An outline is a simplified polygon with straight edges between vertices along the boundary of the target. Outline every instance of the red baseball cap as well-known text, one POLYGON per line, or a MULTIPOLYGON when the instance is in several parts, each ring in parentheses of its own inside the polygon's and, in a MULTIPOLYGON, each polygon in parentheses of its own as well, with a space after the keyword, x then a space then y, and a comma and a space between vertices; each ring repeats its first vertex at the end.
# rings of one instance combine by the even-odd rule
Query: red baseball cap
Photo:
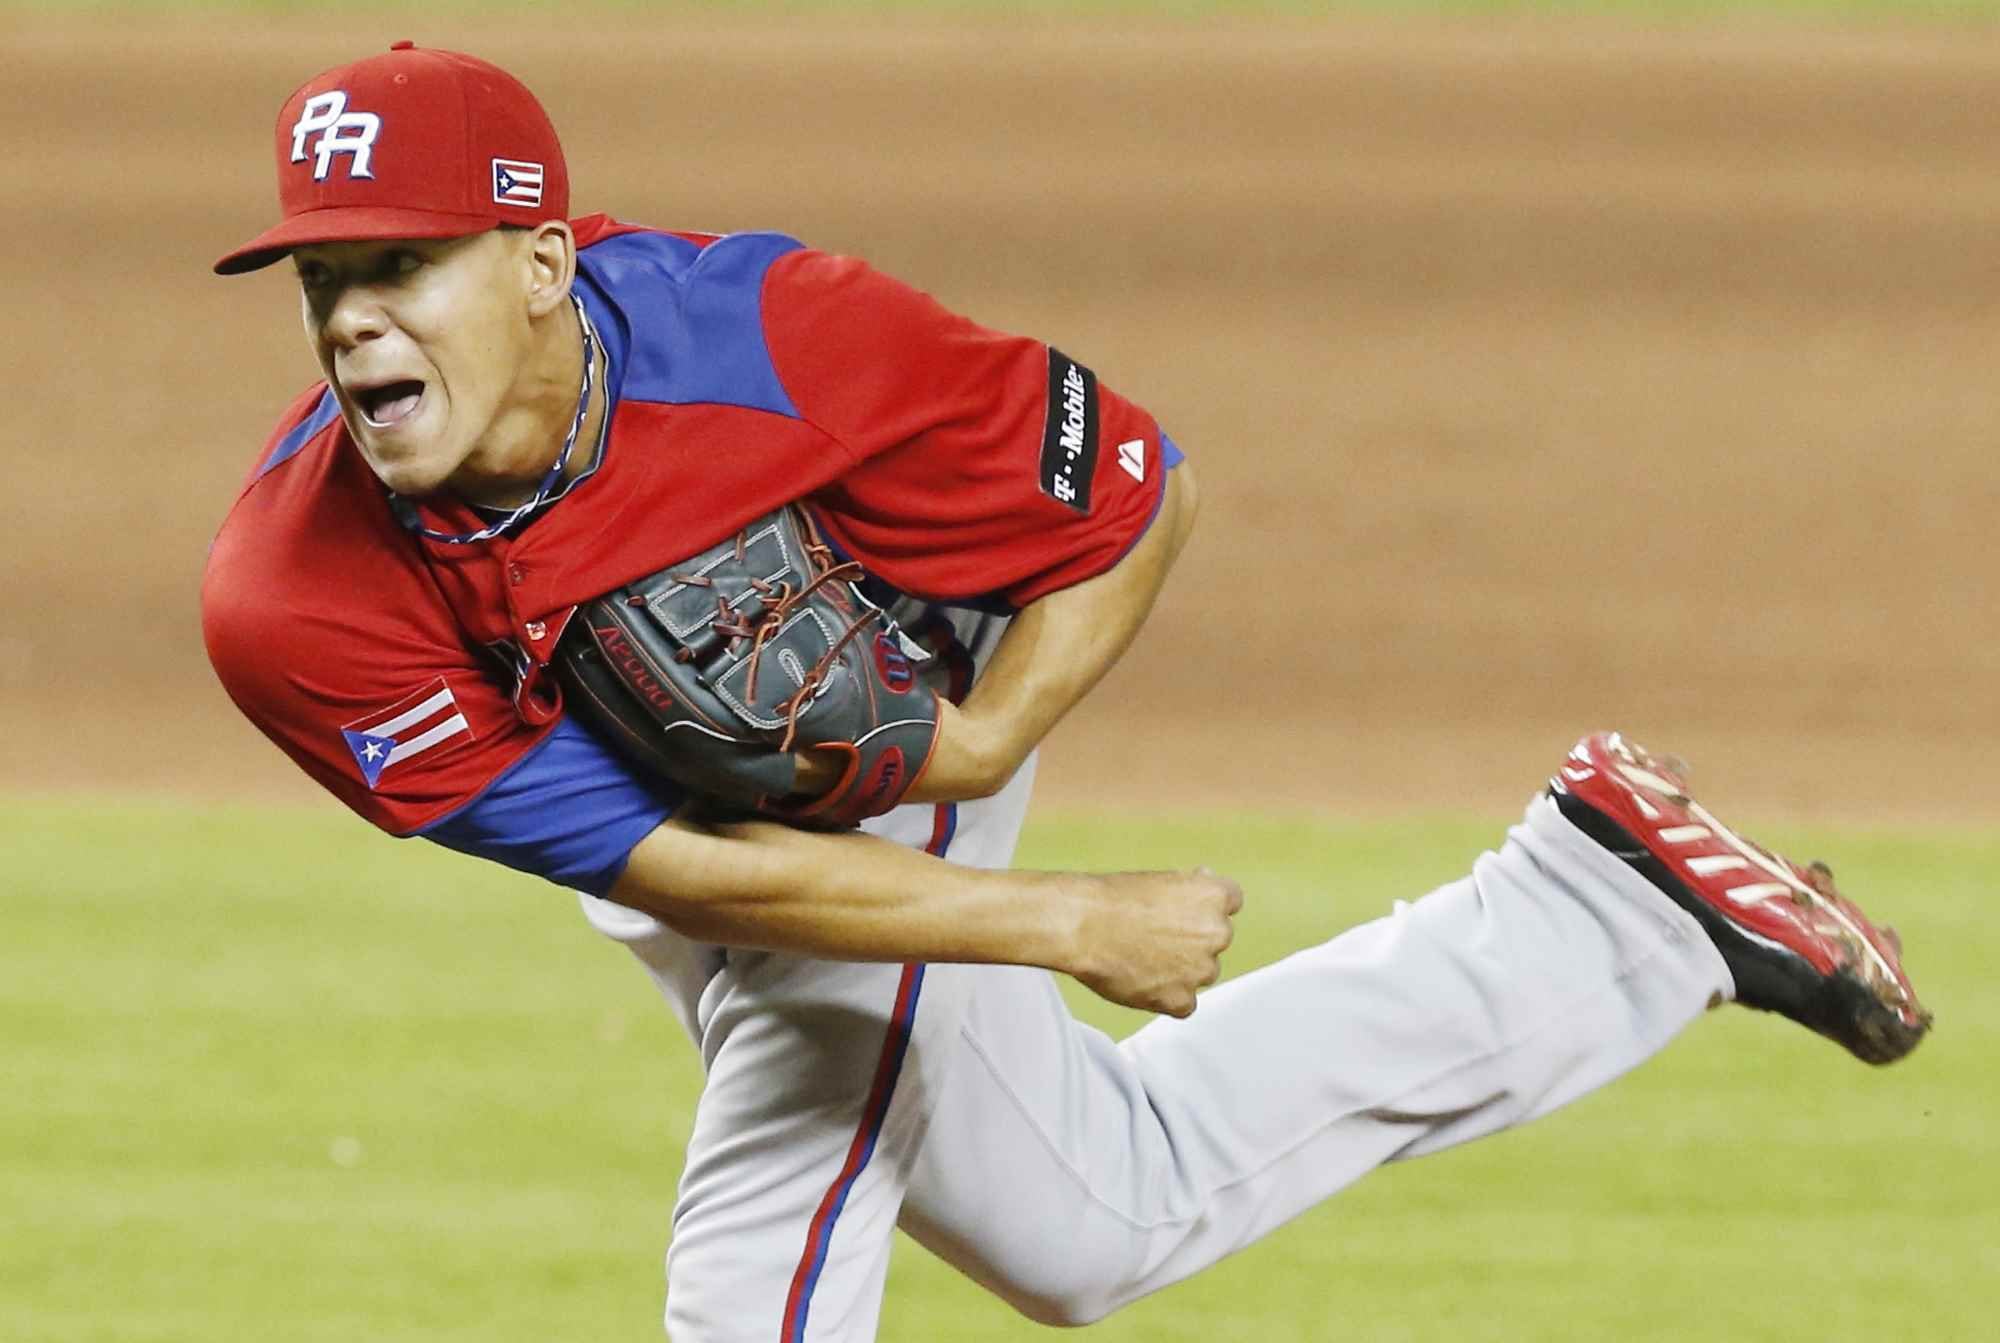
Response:
POLYGON ((275 127, 281 222, 214 263, 217 274, 237 274, 268 266, 302 244, 334 241, 463 237, 509 223, 531 225, 568 216, 567 168, 556 132, 538 101, 517 79, 485 61, 445 50, 421 50, 408 41, 394 43, 389 52, 324 72, 300 87, 284 104, 275 127))

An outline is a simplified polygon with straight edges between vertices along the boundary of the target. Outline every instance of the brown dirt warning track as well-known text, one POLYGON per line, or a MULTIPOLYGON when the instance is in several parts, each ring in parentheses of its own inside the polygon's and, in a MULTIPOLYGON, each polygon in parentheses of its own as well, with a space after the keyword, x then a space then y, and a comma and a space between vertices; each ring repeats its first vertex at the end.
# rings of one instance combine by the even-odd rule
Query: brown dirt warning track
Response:
POLYGON ((1986 31, 1514 24, 718 21, 628 14, 538 35, 517 20, 378 21, 5 19, 0 103, 14 162, 3 379, 5 604, 0 636, 0 790, 307 798, 313 789, 236 717, 206 670, 195 603, 205 545, 276 412, 311 376, 285 273, 215 280, 208 262, 272 215, 268 130, 278 102, 305 75, 403 37, 487 54, 536 86, 565 134, 581 207, 684 228, 774 227, 872 260, 988 323, 1050 338, 1156 412, 1199 467, 1205 519, 1150 631, 1048 753, 1043 804, 1293 805, 1361 811, 1515 803, 1582 729, 1615 724, 1693 757, 1728 800, 1817 817, 1994 819, 2000 804, 2000 608, 1992 601, 2000 349, 2000 36, 1986 31))

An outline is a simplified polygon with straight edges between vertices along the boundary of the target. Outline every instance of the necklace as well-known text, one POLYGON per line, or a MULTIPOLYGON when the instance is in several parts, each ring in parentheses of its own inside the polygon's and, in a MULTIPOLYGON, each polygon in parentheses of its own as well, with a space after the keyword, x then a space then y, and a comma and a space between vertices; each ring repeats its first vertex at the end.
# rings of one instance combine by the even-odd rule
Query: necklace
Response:
MULTIPOLYGON (((573 485, 591 473, 585 472, 575 480, 563 479, 577 438, 587 416, 594 381, 597 344, 596 332, 580 299, 573 292, 570 296, 581 325, 583 348, 583 370, 576 412, 559 454, 540 482, 532 497, 497 520, 475 531, 459 533, 440 531, 424 524, 411 501, 390 493, 391 507, 402 526, 434 542, 457 545, 474 544, 502 534, 543 507, 563 497, 573 485)), ((612 417, 608 405, 599 432, 598 454, 601 461, 604 437, 612 417)))

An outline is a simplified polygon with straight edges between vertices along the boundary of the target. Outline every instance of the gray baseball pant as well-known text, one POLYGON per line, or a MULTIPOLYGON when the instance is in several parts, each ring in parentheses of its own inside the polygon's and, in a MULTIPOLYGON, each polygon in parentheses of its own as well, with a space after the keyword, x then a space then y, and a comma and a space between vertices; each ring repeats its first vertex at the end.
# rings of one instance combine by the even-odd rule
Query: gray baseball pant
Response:
MULTIPOLYGON (((1537 798, 1497 851, 1478 858, 1470 874, 1371 922, 1208 991, 1189 1020, 1158 1019, 1120 1043, 1072 1019, 1048 972, 1007 967, 847 964, 694 946, 634 912, 585 900, 593 922, 637 953, 699 1046, 707 1078, 687 1153, 668 1258, 667 1332, 678 1343, 863 1343, 874 1338, 895 1226, 1030 1317, 1046 1323, 1083 1324, 1220 1260, 1386 1162, 1440 1150, 1544 1115, 1644 1061, 1734 986, 1719 954, 1690 916, 1537 798)), ((960 808, 949 857, 988 867, 1008 862, 1024 812, 1032 765, 1000 796, 960 808)), ((931 807, 901 809, 872 828, 917 845, 937 832, 931 807)))

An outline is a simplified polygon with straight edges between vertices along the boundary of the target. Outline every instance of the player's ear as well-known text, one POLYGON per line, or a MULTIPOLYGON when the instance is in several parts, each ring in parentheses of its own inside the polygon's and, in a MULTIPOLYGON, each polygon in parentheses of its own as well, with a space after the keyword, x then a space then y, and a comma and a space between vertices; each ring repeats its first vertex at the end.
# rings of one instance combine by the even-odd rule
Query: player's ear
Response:
POLYGON ((539 319, 554 311, 567 299, 575 276, 576 250, 574 236, 567 223, 561 220, 547 220, 529 231, 523 243, 523 259, 527 270, 528 288, 526 296, 530 318, 539 319))

